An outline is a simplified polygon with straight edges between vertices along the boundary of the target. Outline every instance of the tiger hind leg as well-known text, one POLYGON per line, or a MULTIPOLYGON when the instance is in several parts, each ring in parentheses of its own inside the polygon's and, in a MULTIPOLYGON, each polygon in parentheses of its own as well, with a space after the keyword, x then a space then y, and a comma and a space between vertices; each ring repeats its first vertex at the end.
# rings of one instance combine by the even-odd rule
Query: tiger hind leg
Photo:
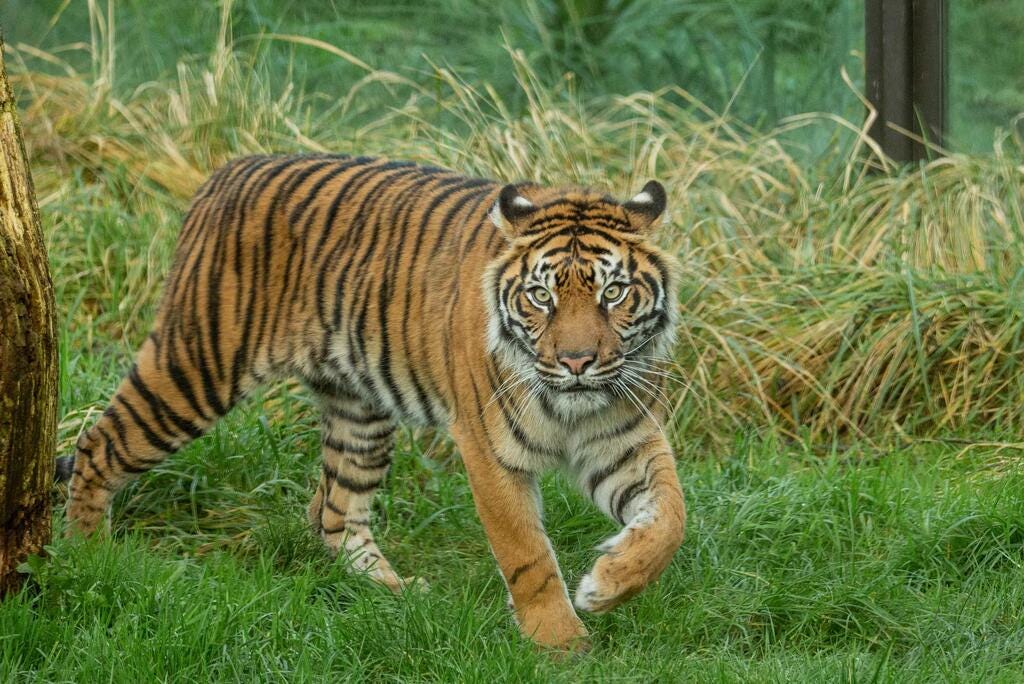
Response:
POLYGON ((370 528, 372 499, 390 467, 395 427, 393 420, 354 395, 338 392, 330 395, 321 394, 322 417, 321 438, 323 462, 320 480, 308 508, 308 516, 311 526, 321 537, 332 554, 344 553, 354 571, 366 573, 370 578, 396 592, 401 591, 411 580, 399 577, 377 546, 370 528))
MULTIPOLYGON (((168 455, 202 434, 231 407, 223 389, 200 380, 201 374, 179 365, 169 356, 158 361, 157 346, 152 335, 143 345, 132 369, 122 382, 99 420, 78 439, 71 472, 70 497, 67 510, 68 525, 67 533, 90 533, 102 525, 109 526, 108 512, 112 498, 123 485, 158 464, 168 455)), ((58 460, 58 474, 68 470, 68 463, 58 460)))

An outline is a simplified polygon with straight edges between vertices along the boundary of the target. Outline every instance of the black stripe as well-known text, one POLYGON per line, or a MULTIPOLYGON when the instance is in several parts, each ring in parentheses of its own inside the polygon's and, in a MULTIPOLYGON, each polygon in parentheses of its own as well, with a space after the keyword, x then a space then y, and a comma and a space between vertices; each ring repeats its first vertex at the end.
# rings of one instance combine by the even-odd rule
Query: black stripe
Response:
POLYGON ((247 286, 241 283, 242 237, 248 223, 246 216, 250 208, 254 209, 268 187, 283 174, 295 170, 296 158, 286 158, 273 167, 251 187, 239 201, 241 211, 235 228, 236 240, 236 251, 234 256, 240 287, 247 295, 241 327, 241 343, 235 352, 232 364, 231 384, 228 401, 234 403, 240 396, 240 385, 245 373, 254 371, 254 358, 260 348, 269 306, 257 307, 258 294, 265 291, 270 269, 266 266, 270 256, 269 235, 273 217, 277 207, 277 191, 267 211, 264 224, 263 257, 264 268, 256 268, 260 260, 259 245, 253 241, 251 250, 249 282, 247 286), (258 324, 255 328, 255 337, 252 333, 254 329, 253 321, 258 315, 258 324), (257 286, 259 280, 263 281, 263 288, 257 286))
POLYGON ((509 576, 507 582, 510 587, 516 583, 522 574, 537 565, 543 556, 541 556, 531 561, 516 568, 509 576))
MULTIPOLYGON (((404 297, 402 322, 410 321, 411 304, 415 290, 425 294, 430 284, 416 280, 415 275, 424 237, 430 225, 433 214, 448 198, 457 193, 468 189, 471 190, 486 182, 478 179, 474 181, 464 180, 458 185, 444 190, 436 195, 423 213, 416 231, 416 237, 409 252, 409 260, 404 297)), ((429 423, 435 424, 439 422, 432 409, 432 404, 414 368, 414 364, 408 364, 409 374, 418 398, 429 423)), ((403 348, 407 357, 411 356, 412 347, 409 335, 409 326, 404 322, 401 328, 403 348)), ((400 244, 405 244, 404 235, 400 244)))
MULTIPOLYGON (((536 234, 543 237, 540 239, 545 242, 551 239, 562 236, 571 236, 577 239, 595 236, 600 237, 614 244, 619 244, 623 242, 622 236, 616 236, 600 228, 574 225, 559 229, 552 229, 554 232, 537 231, 536 234)), ((523 233, 528 236, 534 234, 533 232, 523 233)))
MULTIPOLYGON (((442 340, 443 349, 451 350, 453 346, 451 336, 454 326, 454 317, 458 309, 459 299, 461 290, 459 279, 455 278, 453 282, 454 290, 447 306, 446 324, 443 329, 442 340)), ((451 386, 455 386, 455 374, 453 354, 445 352, 442 356, 446 376, 450 379, 451 386)), ((478 211, 481 205, 491 192, 486 191, 477 195, 477 199, 468 210, 463 221, 463 225, 468 225, 468 219, 478 211)))
POLYGON ((343 439, 335 439, 324 435, 322 439, 322 445, 333 451, 350 454, 375 454, 379 452, 383 449, 390 450, 390 444, 386 442, 368 445, 369 446, 356 445, 343 439))
MULTIPOLYGON (((88 452, 86 457, 85 462, 96 475, 101 478, 105 477, 98 467, 93 461, 94 457, 92 451, 88 452)), ((80 453, 83 450, 79 449, 80 453)))
MULTIPOLYGON (((290 224, 282 220, 283 225, 280 230, 287 232, 290 238, 287 243, 287 253, 283 270, 283 281, 280 287, 276 305, 272 310, 273 317, 270 328, 270 335, 272 340, 285 340, 285 336, 278 332, 280 325, 292 320, 291 309, 287 304, 289 299, 295 300, 292 284, 292 267, 297 255, 303 251, 303 240, 297 239, 290 224)), ((312 164, 299 172, 289 181, 283 195, 287 201, 292 201, 294 191, 315 173, 333 165, 328 160, 312 164)), ((269 354, 271 367, 275 365, 274 355, 277 345, 270 345, 269 354)))
POLYGON ((645 414, 637 413, 625 422, 607 431, 598 433, 584 440, 579 446, 584 447, 593 445, 594 443, 613 440, 626 434, 636 428, 645 419, 645 414))
MULTIPOLYGON (((289 174, 277 184, 267 208, 264 213, 262 248, 262 269, 254 270, 252 278, 254 287, 258 278, 261 282, 260 287, 262 292, 270 293, 271 264, 273 252, 273 239, 276 233, 274 229, 280 210, 282 202, 286 201, 295 183, 301 181, 306 168, 301 167, 297 169, 293 159, 293 165, 286 170, 289 174), (297 182, 296 177, 301 177, 297 182)), ((270 368, 274 367, 273 361, 274 337, 270 337, 270 343, 265 344, 268 323, 278 310, 265 298, 259 309, 253 350, 266 349, 267 361, 270 368)), ((264 191, 269 184, 269 180, 259 194, 264 195, 264 191)), ((287 285, 282 285, 282 291, 287 290, 287 285)), ((254 265, 256 251, 254 245, 254 265)))
POLYGON ((358 400, 359 396, 351 391, 347 385, 332 378, 321 376, 311 375, 303 375, 301 379, 311 391, 325 399, 329 398, 334 399, 343 399, 358 400))
POLYGON ((639 451, 639 446, 634 445, 630 447, 610 465, 592 474, 588 481, 588 488, 589 494, 592 499, 598 487, 608 478, 625 465, 629 461, 635 457, 639 451))
MULTIPOLYGON (((325 294, 325 282, 329 274, 336 277, 336 270, 332 261, 337 250, 345 246, 350 238, 351 232, 347 230, 329 250, 325 250, 326 243, 333 230, 343 200, 350 195, 355 195, 375 179, 380 171, 380 166, 372 165, 353 173, 337 191, 329 206, 323 221, 321 233, 312 252, 313 258, 319 260, 314 264, 317 275, 315 292, 319 317, 322 326, 327 332, 333 329, 327 313, 327 298, 325 294)), ((339 297, 338 292, 332 292, 335 298, 339 297)))
POLYGON ((372 413, 366 414, 357 414, 332 406, 325 405, 323 412, 325 418, 336 419, 361 425, 391 420, 391 416, 384 414, 376 414, 372 413))
POLYGON ((378 470, 389 466, 393 460, 390 452, 390 448, 384 451, 384 455, 372 461, 361 461, 355 458, 346 458, 345 463, 358 469, 366 471, 373 470, 378 470))
MULTIPOLYGON (((505 462, 499 455, 491 436, 485 420, 484 409, 475 377, 471 375, 471 382, 476 404, 476 415, 480 416, 485 439, 488 447, 488 453, 493 454, 496 462, 504 469, 511 474, 518 476, 528 476, 532 477, 533 473, 520 467, 505 462)), ((488 360, 488 366, 491 364, 488 360)))
MULTIPOLYGON (((119 470, 131 474, 140 474, 146 472, 148 468, 136 466, 130 463, 123 457, 118 449, 114 444, 112 437, 108 434, 101 430, 101 432, 106 439, 106 443, 104 453, 108 469, 112 475, 119 470), (117 468, 113 467, 115 462, 117 463, 117 468)), ((143 463, 149 463, 147 460, 139 459, 143 463)), ((154 465, 160 461, 155 461, 150 465, 154 465)))
MULTIPOLYGON (((490 248, 491 242, 496 235, 502 240, 501 232, 498 228, 489 218, 489 211, 485 211, 482 215, 473 225, 472 229, 466 231, 467 238, 462 245, 460 253, 460 261, 466 258, 466 256, 474 246, 478 237, 484 232, 488 232, 488 241, 485 251, 490 254, 490 248)), ((488 200, 488 206, 492 206, 496 200, 497 194, 493 188, 484 194, 484 199, 488 200)))
MULTIPOLYGON (((149 406, 151 411, 164 428, 162 416, 166 416, 179 430, 194 439, 202 435, 204 431, 190 421, 183 418, 177 413, 165 402, 150 391, 139 375, 137 365, 133 365, 128 377, 133 387, 136 391, 149 406)), ((165 428, 166 433, 172 432, 165 428)))
POLYGON ((436 258, 439 252, 454 218, 471 199, 477 199, 473 209, 469 211, 470 215, 495 189, 496 184, 492 181, 485 179, 472 179, 463 184, 463 188, 481 188, 482 192, 468 195, 457 202, 451 209, 438 227, 437 236, 431 250, 430 259, 436 258))
POLYGON ((163 453, 169 453, 174 451, 175 447, 169 442, 165 440, 155 432, 134 408, 119 395, 114 398, 125 408, 141 431, 144 438, 153 448, 163 453))
POLYGON ((557 574, 553 572, 548 575, 545 578, 538 588, 533 592, 527 602, 531 601, 543 592, 552 579, 557 579, 557 574))
MULTIPOLYGON (((393 283, 396 275, 395 270, 402 254, 401 243, 395 244, 396 237, 406 231, 410 217, 416 205, 418 194, 435 178, 427 176, 412 184, 400 202, 396 202, 391 216, 393 225, 389 233, 385 250, 387 254, 381 271, 380 290, 377 302, 377 318, 380 342, 380 356, 378 360, 378 372, 388 392, 392 397, 399 415, 406 415, 408 411, 405 398, 394 378, 394 356, 391 350, 390 326, 388 320, 391 306, 393 283)), ((442 183, 446 181, 451 182, 451 179, 442 179, 442 183)))
MULTIPOLYGON (((641 478, 628 485, 619 495, 618 501, 615 505, 613 514, 615 519, 620 523, 624 523, 623 514, 626 507, 646 486, 646 478, 641 478)), ((611 508, 611 501, 614 499, 615 493, 613 493, 613 497, 608 500, 611 508)))
POLYGON ((350 428, 351 437, 366 441, 380 440, 391 436, 395 431, 394 425, 389 425, 382 429, 368 433, 360 433, 357 431, 350 428))
MULTIPOLYGON (((404 189, 402 194, 392 200, 394 204, 390 217, 391 224, 386 244, 384 248, 386 255, 382 268, 379 285, 380 289, 377 300, 377 311, 378 335, 380 342, 380 354, 377 365, 378 372, 386 391, 391 396, 399 415, 406 415, 408 411, 405 398, 394 378, 393 364, 395 360, 391 350, 390 328, 388 318, 390 312, 396 265, 400 259, 402 252, 399 244, 395 244, 396 237, 408 224, 409 218, 416 205, 416 200, 428 185, 439 179, 432 174, 423 175, 404 189)), ((364 325, 365 317, 368 313, 369 297, 364 302, 360 320, 360 326, 364 325)), ((440 178, 441 182, 454 182, 450 179, 440 178)))
MULTIPOLYGON (((319 198, 319 194, 325 185, 340 175, 345 171, 354 167, 362 165, 375 160, 366 156, 353 159, 348 159, 345 163, 337 164, 330 173, 319 179, 309 190, 304 197, 293 206, 289 214, 288 225, 293 226, 306 210, 311 202, 319 198)), ((309 225, 308 219, 303 228, 308 229, 309 225)))
MULTIPOLYGON (((339 297, 335 300, 334 323, 337 328, 342 318, 347 320, 349 362, 352 368, 369 367, 366 345, 369 337, 366 333, 366 314, 370 303, 374 296, 380 296, 380 287, 367 287, 367 281, 373 277, 369 269, 365 268, 365 263, 376 250, 378 238, 382 231, 380 223, 384 215, 384 206, 395 201, 394 197, 378 202, 380 196, 394 187, 395 182, 417 174, 418 170, 410 164, 395 173, 388 175, 384 181, 366 193, 348 228, 351 241, 355 246, 346 259, 342 260, 337 268, 340 273, 354 273, 355 277, 348 282, 349 298, 339 297), (371 235, 369 241, 360 239, 369 227, 371 235), (355 309, 361 304, 361 314, 357 315, 355 309), (366 243, 364 251, 360 249, 361 243, 366 243)), ((365 383, 372 388, 377 387, 369 373, 365 383)))
POLYGON ((323 500, 323 506, 334 513, 344 518, 346 512, 334 505, 326 496, 323 500))
POLYGON ((339 486, 355 494, 361 494, 371 492, 378 488, 381 483, 381 478, 369 483, 359 483, 349 479, 339 473, 335 473, 334 480, 339 486))

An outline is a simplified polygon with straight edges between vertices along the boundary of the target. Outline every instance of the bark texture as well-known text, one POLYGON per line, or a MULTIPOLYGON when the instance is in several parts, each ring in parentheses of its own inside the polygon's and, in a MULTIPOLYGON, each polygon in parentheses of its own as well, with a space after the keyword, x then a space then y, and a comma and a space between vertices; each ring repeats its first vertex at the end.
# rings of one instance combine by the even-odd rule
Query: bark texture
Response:
POLYGON ((0 596, 17 587, 21 577, 15 569, 30 554, 40 552, 51 535, 50 494, 54 464, 58 371, 53 290, 33 186, 11 89, 5 69, 3 39, 0 35, 0 596))

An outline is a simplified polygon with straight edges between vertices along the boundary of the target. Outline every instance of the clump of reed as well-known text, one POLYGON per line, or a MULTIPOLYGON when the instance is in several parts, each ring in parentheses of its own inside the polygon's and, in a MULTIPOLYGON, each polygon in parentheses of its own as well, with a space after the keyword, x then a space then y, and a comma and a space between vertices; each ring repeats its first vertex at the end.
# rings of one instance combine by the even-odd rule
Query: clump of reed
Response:
POLYGON ((77 305, 68 324, 92 326, 106 305, 129 311, 107 333, 138 340, 169 257, 177 218, 189 195, 210 171, 231 157, 252 152, 330 149, 408 158, 498 178, 594 184, 624 196, 655 176, 670 190, 670 219, 661 238, 684 261, 683 320, 672 371, 681 379, 671 397, 679 439, 731 440, 737 431, 763 431, 820 444, 858 438, 880 445, 916 436, 977 430, 1000 433, 1024 428, 1024 298, 1020 295, 1024 268, 1024 158, 1022 141, 1007 135, 988 158, 941 153, 921 165, 900 169, 873 147, 863 125, 822 113, 789 118, 772 130, 754 130, 705 107, 681 88, 591 100, 576 97, 571 77, 555 88, 543 86, 523 54, 508 48, 524 105, 514 107, 486 84, 470 83, 442 66, 430 65, 429 77, 419 81, 373 68, 336 46, 298 36, 263 36, 262 41, 288 41, 299 49, 323 50, 363 69, 366 76, 337 93, 307 93, 293 83, 272 78, 261 68, 259 43, 242 48, 231 39, 230 3, 224 3, 220 32, 208 59, 182 61, 175 77, 122 92, 115 87, 117 40, 113 15, 94 11, 90 70, 77 70, 59 54, 15 45, 11 62, 44 211, 103 206, 116 196, 124 215, 114 229, 81 241, 74 231, 90 229, 61 215, 51 219, 51 250, 57 276, 77 305), (137 246, 135 253, 117 264, 127 275, 115 276, 107 255, 115 242, 137 246), (359 102, 369 90, 388 105, 368 119, 359 102), (136 217, 144 216, 152 234, 134 235, 136 217))

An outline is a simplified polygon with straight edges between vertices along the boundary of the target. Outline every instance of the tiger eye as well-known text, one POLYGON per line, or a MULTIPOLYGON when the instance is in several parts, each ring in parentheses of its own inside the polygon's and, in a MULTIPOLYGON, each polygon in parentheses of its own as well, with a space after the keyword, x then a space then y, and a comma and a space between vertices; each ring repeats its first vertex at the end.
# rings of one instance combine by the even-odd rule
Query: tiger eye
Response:
POLYGON ((603 298, 606 302, 616 302, 623 293, 623 287, 616 284, 612 284, 604 289, 603 298))
POLYGON ((543 304, 549 303, 551 300, 551 293, 546 289, 542 287, 535 287, 530 292, 531 295, 536 302, 543 304))

